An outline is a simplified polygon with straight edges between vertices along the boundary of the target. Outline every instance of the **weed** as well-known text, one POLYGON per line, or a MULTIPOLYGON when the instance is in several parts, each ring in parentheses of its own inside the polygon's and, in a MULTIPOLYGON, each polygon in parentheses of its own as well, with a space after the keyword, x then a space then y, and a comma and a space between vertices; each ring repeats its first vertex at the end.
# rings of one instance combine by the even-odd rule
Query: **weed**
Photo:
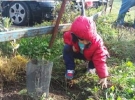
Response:
POLYGON ((5 17, 2 19, 3 25, 4 27, 8 29, 12 24, 11 20, 9 19, 11 18, 5 17))

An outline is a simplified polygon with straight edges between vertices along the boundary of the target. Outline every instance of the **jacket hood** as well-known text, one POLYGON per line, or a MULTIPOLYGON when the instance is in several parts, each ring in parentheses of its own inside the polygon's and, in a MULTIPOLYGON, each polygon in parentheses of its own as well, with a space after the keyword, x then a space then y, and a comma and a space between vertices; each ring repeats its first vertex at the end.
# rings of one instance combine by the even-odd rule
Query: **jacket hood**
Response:
POLYGON ((96 36, 97 35, 95 22, 89 17, 83 16, 78 16, 73 22, 71 26, 71 27, 70 31, 74 33, 77 37, 82 38, 80 39, 90 40, 90 41, 94 39, 96 36))

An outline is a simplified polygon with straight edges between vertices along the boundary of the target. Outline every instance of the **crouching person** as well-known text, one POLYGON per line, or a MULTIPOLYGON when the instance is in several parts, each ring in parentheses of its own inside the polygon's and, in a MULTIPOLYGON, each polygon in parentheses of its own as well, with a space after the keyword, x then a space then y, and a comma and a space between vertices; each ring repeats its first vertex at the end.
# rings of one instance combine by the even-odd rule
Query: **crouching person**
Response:
POLYGON ((88 70, 89 72, 93 69, 95 68, 96 72, 100 79, 99 82, 101 84, 102 88, 105 87, 107 88, 107 78, 109 75, 107 68, 106 59, 107 61, 107 56, 109 56, 109 54, 105 46, 104 45, 102 38, 98 35, 96 30, 96 26, 93 20, 87 17, 83 16, 78 16, 73 22, 69 31, 64 32, 63 39, 64 37, 64 43, 65 43, 63 51, 63 58, 65 62, 66 69, 65 74, 65 78, 69 79, 73 79, 75 71, 75 66, 74 59, 81 59, 87 61, 89 61, 88 66, 88 70))

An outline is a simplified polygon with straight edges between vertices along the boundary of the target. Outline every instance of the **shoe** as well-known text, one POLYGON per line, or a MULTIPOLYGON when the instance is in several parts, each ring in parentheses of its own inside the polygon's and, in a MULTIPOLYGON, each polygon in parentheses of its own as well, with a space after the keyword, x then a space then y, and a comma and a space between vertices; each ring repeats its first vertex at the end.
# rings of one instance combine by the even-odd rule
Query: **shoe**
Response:
POLYGON ((113 27, 115 28, 119 28, 124 27, 124 24, 117 21, 114 21, 112 24, 113 27))
POLYGON ((74 75, 74 72, 76 71, 72 70, 67 70, 65 76, 65 78, 70 79, 70 80, 73 79, 74 75))
POLYGON ((93 69, 89 68, 87 69, 87 73, 94 74, 96 74, 96 69, 94 67, 93 69))

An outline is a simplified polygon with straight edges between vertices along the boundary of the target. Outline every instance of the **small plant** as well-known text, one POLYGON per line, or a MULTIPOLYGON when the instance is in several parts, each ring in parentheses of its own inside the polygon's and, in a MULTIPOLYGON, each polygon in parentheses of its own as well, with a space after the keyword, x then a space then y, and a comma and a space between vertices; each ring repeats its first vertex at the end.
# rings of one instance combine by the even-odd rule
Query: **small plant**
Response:
POLYGON ((2 22, 4 27, 8 29, 10 26, 11 28, 12 22, 10 19, 11 18, 5 17, 3 17, 2 22))
POLYGON ((3 82, 18 81, 16 80, 20 79, 20 76, 18 76, 25 72, 26 63, 28 62, 28 58, 27 60, 25 57, 18 55, 10 58, 8 58, 4 57, 6 58, 0 57, 0 72, 2 76, 3 82))
POLYGON ((14 57, 17 53, 17 49, 18 49, 20 45, 17 43, 15 39, 14 40, 10 42, 12 47, 14 57))

